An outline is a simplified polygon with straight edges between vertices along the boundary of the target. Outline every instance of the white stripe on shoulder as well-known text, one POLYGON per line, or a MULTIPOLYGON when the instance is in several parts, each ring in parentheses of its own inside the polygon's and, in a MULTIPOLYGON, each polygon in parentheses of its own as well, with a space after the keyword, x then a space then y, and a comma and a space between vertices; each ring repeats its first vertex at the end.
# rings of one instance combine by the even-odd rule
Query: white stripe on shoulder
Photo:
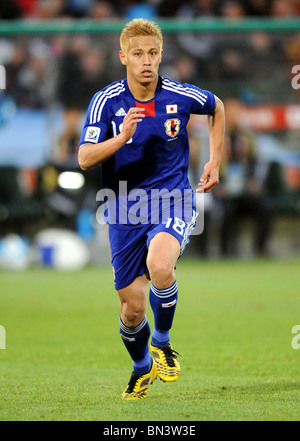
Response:
POLYGON ((94 109, 92 116, 92 123, 95 123, 101 119, 101 114, 103 107, 103 103, 107 101, 107 99, 118 95, 122 92, 125 91, 125 86, 121 83, 119 83, 114 86, 108 89, 104 92, 102 94, 97 100, 97 103, 94 109))
POLYGON ((203 107, 204 103, 200 98, 198 98, 191 94, 183 92, 184 91, 174 90, 174 88, 165 86, 166 85, 162 85, 162 88, 170 91, 173 92, 186 96, 190 98, 192 98, 199 102, 203 107))
POLYGON ((193 98, 197 101, 203 106, 207 100, 207 96, 201 93, 201 92, 194 89, 181 86, 176 84, 176 83, 172 84, 171 82, 164 82, 163 80, 162 88, 173 92, 176 93, 193 98))
POLYGON ((181 92, 184 93, 188 94, 197 98, 204 104, 206 102, 207 98, 207 96, 195 89, 187 87, 183 87, 185 86, 179 84, 173 83, 169 81, 170 82, 164 82, 165 86, 172 88, 179 93, 181 92))
POLYGON ((176 88, 184 90, 189 92, 198 94, 205 99, 207 99, 207 95, 202 92, 201 90, 186 86, 180 83, 173 82, 167 78, 164 78, 165 83, 170 85, 176 88))
MULTIPOLYGON (((112 98, 117 96, 124 92, 125 92, 125 88, 123 88, 113 93, 111 91, 111 93, 104 97, 104 98, 101 103, 101 105, 98 112, 95 115, 95 122, 99 122, 100 121, 103 108, 106 102, 109 98, 112 98)), ((100 104, 99 102, 98 106, 100 104)))
POLYGON ((109 87, 105 90, 100 91, 95 98, 90 114, 90 124, 92 124, 96 122, 97 118, 96 118, 99 107, 102 101, 112 92, 114 92, 118 90, 125 90, 123 82, 119 82, 109 87))
POLYGON ((104 91, 102 90, 97 93, 95 98, 94 101, 90 114, 90 123, 92 123, 93 119, 93 118, 95 107, 97 104, 99 100, 101 100, 105 93, 110 91, 110 90, 114 89, 120 85, 120 83, 118 83, 110 86, 105 90, 104 91))

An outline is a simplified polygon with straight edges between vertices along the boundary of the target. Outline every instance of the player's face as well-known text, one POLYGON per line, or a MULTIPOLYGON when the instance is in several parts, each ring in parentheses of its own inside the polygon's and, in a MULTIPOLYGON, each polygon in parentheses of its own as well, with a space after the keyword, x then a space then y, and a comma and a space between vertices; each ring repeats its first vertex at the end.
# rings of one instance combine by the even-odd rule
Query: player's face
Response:
POLYGON ((129 44, 126 53, 120 51, 120 57, 122 64, 126 65, 128 78, 132 79, 141 84, 145 85, 157 80, 159 65, 161 61, 162 53, 157 37, 147 36, 139 36, 129 38, 129 44))

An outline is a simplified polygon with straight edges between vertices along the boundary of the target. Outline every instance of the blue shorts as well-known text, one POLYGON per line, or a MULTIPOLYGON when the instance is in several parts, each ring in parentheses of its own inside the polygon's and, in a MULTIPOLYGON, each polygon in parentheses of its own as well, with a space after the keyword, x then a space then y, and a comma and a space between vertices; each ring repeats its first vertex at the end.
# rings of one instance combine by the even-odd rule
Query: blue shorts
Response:
POLYGON ((138 277, 148 273, 146 262, 149 244, 152 238, 157 234, 161 232, 167 232, 176 237, 180 244, 181 248, 181 256, 189 241, 189 237, 196 224, 196 220, 198 213, 194 210, 192 220, 187 223, 178 218, 171 219, 165 224, 147 224, 136 227, 124 225, 109 225, 109 236, 111 251, 114 276, 115 289, 118 290, 124 288, 129 285, 138 277))

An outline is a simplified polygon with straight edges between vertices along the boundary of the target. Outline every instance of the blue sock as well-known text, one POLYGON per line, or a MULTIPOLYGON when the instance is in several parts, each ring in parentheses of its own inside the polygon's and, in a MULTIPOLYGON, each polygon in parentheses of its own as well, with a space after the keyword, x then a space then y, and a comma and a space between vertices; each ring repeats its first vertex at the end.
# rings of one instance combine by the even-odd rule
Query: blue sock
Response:
POLYGON ((149 350, 148 346, 148 342, 150 335, 150 327, 148 321, 145 316, 141 323, 135 327, 129 327, 124 325, 120 317, 120 333, 125 346, 127 349, 133 361, 133 370, 140 376, 150 371, 152 364, 152 359, 149 350))
POLYGON ((150 288, 150 303, 154 316, 154 320, 155 326, 153 331, 152 336, 151 344, 156 347, 162 348, 170 341, 169 330, 171 329, 175 312, 177 302, 178 294, 178 289, 176 280, 170 287, 163 289, 158 289, 152 284, 150 288))

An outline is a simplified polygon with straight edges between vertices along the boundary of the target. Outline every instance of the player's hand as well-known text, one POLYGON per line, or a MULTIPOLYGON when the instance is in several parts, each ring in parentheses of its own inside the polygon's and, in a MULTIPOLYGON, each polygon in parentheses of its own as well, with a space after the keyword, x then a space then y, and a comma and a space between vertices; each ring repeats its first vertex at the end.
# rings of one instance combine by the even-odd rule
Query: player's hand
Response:
POLYGON ((204 171, 200 179, 200 181, 196 190, 196 192, 210 192, 219 182, 219 167, 209 162, 204 166, 204 171))
POLYGON ((125 143, 129 141, 133 136, 136 130, 137 126, 138 123, 142 121, 145 116, 145 114, 143 114, 144 108, 135 107, 131 107, 128 112, 124 118, 122 128, 121 134, 124 136, 125 143))

